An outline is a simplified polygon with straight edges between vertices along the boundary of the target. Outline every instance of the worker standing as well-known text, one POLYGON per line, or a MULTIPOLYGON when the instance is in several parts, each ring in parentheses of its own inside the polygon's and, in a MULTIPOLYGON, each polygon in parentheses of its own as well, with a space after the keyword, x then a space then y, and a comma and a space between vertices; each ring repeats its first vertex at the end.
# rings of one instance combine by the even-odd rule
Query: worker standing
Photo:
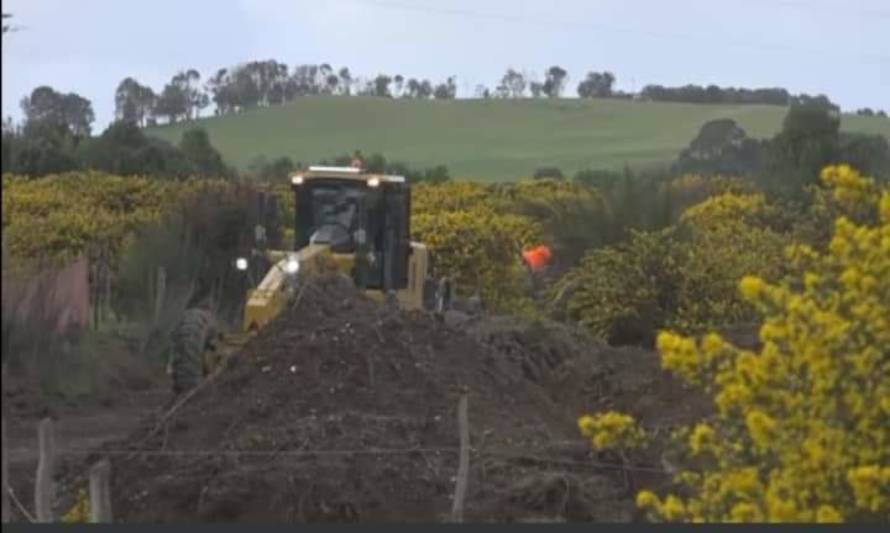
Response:
POLYGON ((545 245, 540 245, 534 248, 522 251, 522 258, 529 275, 530 288, 532 297, 536 300, 538 300, 545 287, 545 280, 552 258, 552 253, 549 247, 545 245))

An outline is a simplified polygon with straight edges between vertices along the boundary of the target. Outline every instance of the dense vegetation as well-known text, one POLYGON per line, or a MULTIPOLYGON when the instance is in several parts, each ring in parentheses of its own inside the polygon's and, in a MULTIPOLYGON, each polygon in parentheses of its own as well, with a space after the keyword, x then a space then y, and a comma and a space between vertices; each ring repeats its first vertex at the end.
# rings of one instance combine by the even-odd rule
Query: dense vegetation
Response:
MULTIPOLYGON (((663 367, 714 398, 713 416, 676 431, 670 467, 677 475, 670 490, 640 490, 636 501, 653 521, 881 521, 890 513, 887 416, 890 277, 890 152, 886 135, 842 132, 838 115, 819 103, 791 106, 775 136, 754 139, 734 120, 707 121, 670 167, 658 172, 600 169, 579 170, 571 179, 558 167, 540 164, 534 178, 506 184, 450 180, 447 167, 417 169, 375 153, 364 157, 369 170, 402 173, 414 182, 412 232, 433 250, 433 274, 453 276, 461 295, 477 294, 488 311, 571 322, 612 343, 652 344, 660 351, 663 367), (711 330, 743 324, 759 327, 760 347, 743 350, 711 330), (554 261, 543 271, 532 271, 523 261, 522 251, 544 243, 553 251, 554 261)), ((232 258, 250 252, 254 224, 265 223, 275 246, 287 246, 294 206, 285 175, 302 164, 286 158, 258 161, 249 169, 258 180, 246 180, 228 170, 202 130, 188 130, 177 147, 149 137, 133 122, 117 122, 96 139, 87 137, 75 111, 84 107, 76 97, 47 92, 31 103, 33 116, 22 130, 4 138, 4 159, 46 171, 96 167, 106 172, 67 172, 39 178, 3 175, 4 284, 18 282, 32 264, 62 264, 81 254, 112 271, 113 289, 104 295, 109 324, 139 324, 139 352, 161 355, 169 329, 185 307, 200 301, 213 301, 221 315, 234 320, 250 280, 232 267, 232 258), (171 295, 158 321, 155 272, 162 266, 171 295), (260 216, 256 198, 262 190, 266 202, 279 206, 260 216)), ((625 413, 603 412, 580 418, 579 428, 597 450, 618 449, 621 460, 632 461, 631 448, 646 448, 654 437, 625 413)), ((4 357, 25 347, 55 373, 75 359, 30 329, 16 330, 20 315, 3 313, 4 357)), ((346 165, 346 153, 320 162, 346 165)), ((589 90, 597 92, 604 80, 591 76, 589 90)), ((80 364, 93 376, 92 362, 80 364)))
MULTIPOLYGON (((876 520, 888 512, 886 454, 887 379, 888 245, 890 238, 890 193, 886 182, 865 178, 846 165, 823 170, 820 184, 800 193, 796 209, 782 196, 764 195, 753 180, 687 175, 657 185, 660 197, 678 210, 649 229, 639 229, 639 217, 620 217, 609 195, 593 187, 554 178, 499 185, 449 182, 417 186, 413 208, 415 236, 429 243, 436 255, 436 274, 452 274, 466 293, 478 291, 489 310, 576 321, 614 342, 644 342, 656 336, 664 367, 714 396, 715 416, 676 432, 677 492, 661 496, 643 489, 637 503, 656 520, 811 521, 876 520), (759 322, 762 348, 742 351, 714 333, 698 341, 682 333, 699 333, 717 325, 759 322), (527 271, 519 252, 542 242, 552 244, 558 260, 549 273, 527 271), (542 282, 554 291, 537 290, 542 282)), ((113 312, 120 318, 147 316, 146 279, 157 266, 167 267, 176 295, 237 294, 245 289, 228 260, 249 247, 255 191, 230 181, 182 182, 94 175, 63 175, 35 180, 4 177, 4 248, 18 258, 43 256, 49 250, 62 257, 100 247, 111 250, 117 277, 113 312)), ((578 425, 597 449, 645 447, 650 436, 627 415, 609 412, 581 418, 578 425)), ((157 345, 164 336, 164 325, 153 324, 147 338, 157 345)), ((177 297, 170 311, 184 307, 187 301, 177 297)), ((272 194, 287 195, 287 185, 278 185, 272 194)))
MULTIPOLYGON (((738 279, 738 296, 755 309, 762 322, 759 332, 762 345, 757 351, 739 349, 713 332, 699 339, 662 331, 657 340, 664 368, 714 397, 715 416, 675 432, 678 459, 675 492, 662 497, 643 489, 636 501, 653 519, 670 521, 799 522, 884 522, 890 512, 888 454, 889 432, 885 422, 890 412, 890 368, 890 322, 890 187, 863 176, 848 166, 828 167, 822 173, 823 188, 814 191, 813 211, 804 217, 832 227, 829 239, 799 237, 784 251, 790 272, 771 281, 752 274, 738 279)), ((581 418, 579 427, 597 449, 638 447, 646 444, 645 432, 627 415, 611 412, 581 418)), ((736 217, 727 213, 718 224, 729 229, 736 225, 736 217)), ((717 261, 727 267, 734 259, 717 261)))

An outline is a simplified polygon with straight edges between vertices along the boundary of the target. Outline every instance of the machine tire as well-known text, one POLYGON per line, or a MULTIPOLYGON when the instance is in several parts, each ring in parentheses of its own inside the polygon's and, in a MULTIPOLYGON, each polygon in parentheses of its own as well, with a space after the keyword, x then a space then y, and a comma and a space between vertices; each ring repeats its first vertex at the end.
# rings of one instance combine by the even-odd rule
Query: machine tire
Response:
POLYGON ((181 394, 197 386, 204 378, 206 374, 205 359, 205 351, 215 335, 214 318, 210 312, 202 309, 187 309, 173 332, 170 372, 174 394, 181 394))

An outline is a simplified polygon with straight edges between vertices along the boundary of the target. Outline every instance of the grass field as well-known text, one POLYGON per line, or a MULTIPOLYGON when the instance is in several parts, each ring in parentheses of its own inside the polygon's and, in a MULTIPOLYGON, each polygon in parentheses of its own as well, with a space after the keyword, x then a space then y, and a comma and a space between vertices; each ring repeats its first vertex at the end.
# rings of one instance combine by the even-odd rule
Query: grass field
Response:
MULTIPOLYGON (((786 109, 773 106, 708 105, 608 100, 489 100, 423 101, 352 97, 305 97, 283 106, 259 109, 235 115, 202 119, 198 124, 208 130, 212 142, 230 164, 243 169, 257 156, 276 157, 286 155, 295 161, 310 162, 359 149, 366 153, 380 152, 389 159, 403 161, 416 166, 448 165, 453 177, 502 181, 530 175, 537 167, 556 166, 569 175, 582 168, 641 168, 670 162, 708 120, 727 117, 735 120, 753 137, 769 137, 780 128, 786 109)), ((884 134, 890 139, 890 119, 843 116, 843 130, 884 134)), ((191 124, 150 128, 149 133, 176 143, 191 124)))

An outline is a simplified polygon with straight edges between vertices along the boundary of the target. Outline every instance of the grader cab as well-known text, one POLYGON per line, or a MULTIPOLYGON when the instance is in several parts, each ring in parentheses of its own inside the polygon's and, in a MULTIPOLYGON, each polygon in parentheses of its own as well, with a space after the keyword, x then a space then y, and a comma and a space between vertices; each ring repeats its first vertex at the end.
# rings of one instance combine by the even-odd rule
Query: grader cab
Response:
POLYGON ((295 200, 294 245, 292 250, 254 250, 252 257, 236 259, 238 270, 264 272, 261 281, 247 292, 241 331, 219 335, 206 311, 188 311, 174 335, 169 370, 175 391, 181 392, 195 386, 201 379, 221 366, 228 356, 246 343, 249 338, 282 313, 296 293, 297 287, 311 276, 332 271, 347 277, 368 296, 381 301, 390 296, 404 309, 428 309, 442 312, 450 306, 451 286, 447 279, 435 281, 429 277, 429 252, 425 244, 410 240, 410 188, 404 177, 369 173, 355 167, 311 167, 308 171, 291 176, 291 185, 295 200))

